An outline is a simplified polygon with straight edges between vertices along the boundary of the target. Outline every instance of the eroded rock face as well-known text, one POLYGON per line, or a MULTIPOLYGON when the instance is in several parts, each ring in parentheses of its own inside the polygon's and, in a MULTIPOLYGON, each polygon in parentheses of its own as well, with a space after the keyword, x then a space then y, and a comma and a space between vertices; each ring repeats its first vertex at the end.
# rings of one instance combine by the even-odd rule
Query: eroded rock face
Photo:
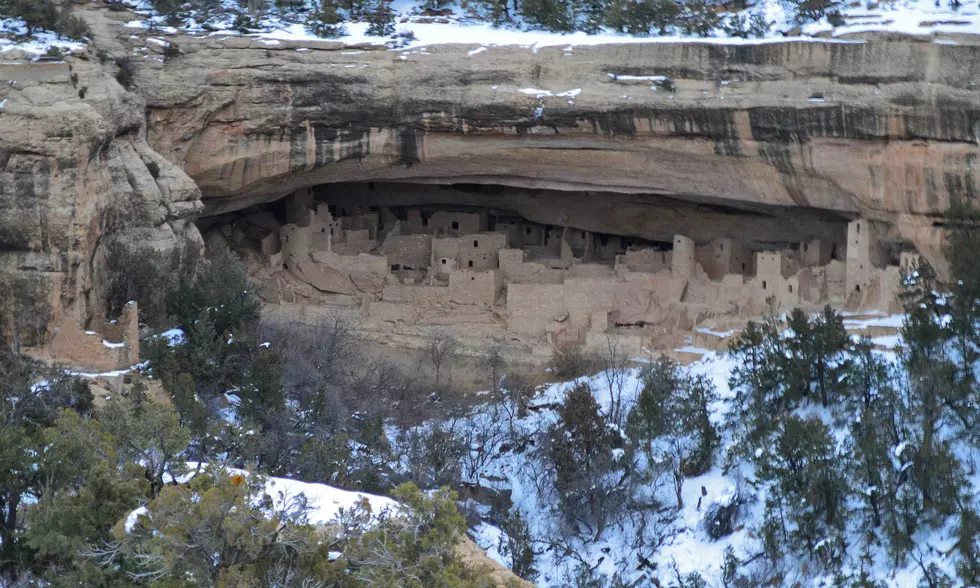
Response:
POLYGON ((105 256, 108 240, 117 238, 165 248, 186 244, 199 245, 202 239, 192 221, 201 212, 200 191, 191 179, 178 167, 151 149, 145 138, 145 104, 138 95, 126 92, 111 76, 111 70, 88 53, 57 64, 6 63, 0 66, 0 79, 8 80, 0 89, 0 243, 0 270, 20 272, 40 272, 50 280, 55 316, 86 322, 104 312, 107 283, 105 256))
MULTIPOLYGON (((632 203, 650 202, 653 215, 664 197, 736 210, 787 207, 777 220, 815 209, 846 219, 862 216, 882 222, 891 241, 909 241, 934 262, 940 260, 940 237, 932 221, 952 203, 975 199, 980 110, 973 84, 980 76, 980 47, 970 38, 949 45, 916 38, 875 37, 847 42, 801 41, 738 46, 703 43, 654 43, 565 48, 492 47, 470 56, 475 46, 441 46, 409 51, 372 47, 345 47, 335 42, 268 42, 257 39, 172 37, 184 54, 164 63, 160 47, 119 24, 133 16, 88 6, 80 10, 95 32, 94 49, 134 59, 135 92, 126 92, 113 80, 114 67, 93 57, 60 65, 2 66, 2 78, 18 82, 0 89, 0 189, 0 259, 4 265, 50 273, 59 282, 59 305, 83 320, 97 313, 105 287, 103 261, 105 237, 116 234, 165 247, 201 239, 189 222, 205 203, 209 215, 280 198, 300 187, 346 181, 504 184, 529 189, 575 190, 579 195, 628 193, 632 203)), ((644 237, 646 223, 637 221, 621 232, 644 237)), ((592 215, 568 214, 568 224, 592 215)))
POLYGON ((661 43, 565 48, 492 47, 471 57, 468 46, 443 46, 411 51, 341 47, 338 43, 268 43, 255 39, 177 39, 185 56, 141 70, 137 80, 149 108, 149 141, 161 153, 181 165, 200 187, 209 212, 228 211, 279 197, 301 186, 341 181, 389 180, 507 184, 521 187, 651 193, 736 206, 762 204, 820 209, 885 221, 894 227, 896 239, 908 239, 933 258, 939 245, 929 217, 942 213, 950 203, 976 198, 977 140, 980 112, 972 84, 980 70, 980 47, 963 43, 952 45, 911 38, 840 42, 789 42, 739 46, 698 43, 661 43))

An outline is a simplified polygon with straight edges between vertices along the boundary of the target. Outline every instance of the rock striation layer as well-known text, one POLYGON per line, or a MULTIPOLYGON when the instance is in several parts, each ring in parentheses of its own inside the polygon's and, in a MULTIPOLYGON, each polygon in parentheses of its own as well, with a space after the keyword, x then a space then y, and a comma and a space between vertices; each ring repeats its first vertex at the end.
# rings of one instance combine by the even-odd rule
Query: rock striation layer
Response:
MULTIPOLYGON (((863 216, 893 226, 895 239, 910 241, 931 258, 937 258, 939 240, 932 223, 951 203, 975 199, 980 110, 973 85, 980 72, 980 46, 908 37, 722 45, 694 42, 539 48, 495 47, 471 55, 474 46, 439 46, 410 51, 323 43, 176 37, 184 56, 142 69, 137 79, 149 111, 149 141, 160 153, 181 165, 200 187, 209 212, 219 213, 278 198, 302 186, 333 182, 389 180, 440 183, 492 183, 528 188, 656 194, 699 202, 751 208, 759 205, 831 211, 848 219, 863 216)), ((624 227, 624 234, 642 234, 642 227, 624 227)))
POLYGON ((611 221, 584 226, 625 202, 608 195, 627 194, 630 207, 650 206, 649 214, 620 214, 615 221, 620 234, 659 239, 666 223, 646 222, 667 199, 739 213, 750 211, 775 218, 867 218, 880 223, 885 240, 912 245, 934 262, 941 260, 941 236, 935 222, 951 203, 976 200, 980 102, 973 83, 980 78, 980 46, 972 37, 943 42, 928 38, 886 36, 731 45, 702 42, 664 42, 543 48, 449 45, 407 50, 324 41, 275 41, 246 37, 160 36, 180 46, 180 56, 163 60, 161 43, 121 25, 135 16, 89 5, 79 10, 95 31, 90 53, 61 64, 3 65, 0 77, 16 81, 0 93, 0 243, 0 264, 57 275, 61 306, 83 320, 97 314, 104 291, 104 237, 117 234, 167 247, 201 240, 190 220, 201 214, 217 214, 275 200, 304 187, 339 182, 385 181, 446 184, 498 184, 522 188, 530 204, 537 189, 576 191, 563 218, 544 218, 551 206, 527 211, 539 221, 605 231, 611 221), (115 59, 125 57, 133 62, 134 84, 129 93, 115 81, 115 59), (576 199, 591 204, 578 215, 576 199))

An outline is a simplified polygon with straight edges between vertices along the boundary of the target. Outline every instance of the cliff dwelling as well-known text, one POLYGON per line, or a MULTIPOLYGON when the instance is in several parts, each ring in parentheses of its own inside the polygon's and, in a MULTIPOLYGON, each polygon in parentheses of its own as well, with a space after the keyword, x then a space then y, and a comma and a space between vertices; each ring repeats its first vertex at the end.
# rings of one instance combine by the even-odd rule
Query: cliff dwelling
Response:
POLYGON ((826 212, 760 205, 737 208, 708 201, 691 201, 655 195, 537 190, 493 185, 364 182, 329 184, 297 190, 285 198, 232 213, 204 217, 198 224, 209 247, 229 245, 249 260, 250 271, 273 314, 277 305, 341 307, 357 314, 363 325, 394 329, 433 326, 482 333, 521 343, 545 358, 555 346, 607 346, 610 340, 632 352, 669 348, 707 324, 714 328, 738 324, 773 307, 783 312, 797 306, 814 311, 826 304, 853 311, 894 311, 901 266, 915 258, 910 246, 893 237, 887 224, 826 212))

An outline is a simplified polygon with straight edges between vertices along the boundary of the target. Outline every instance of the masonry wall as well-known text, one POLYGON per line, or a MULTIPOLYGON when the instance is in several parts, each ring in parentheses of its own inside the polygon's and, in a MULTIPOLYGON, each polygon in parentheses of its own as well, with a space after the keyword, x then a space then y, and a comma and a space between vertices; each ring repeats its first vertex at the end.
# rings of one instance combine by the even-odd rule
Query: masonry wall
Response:
POLYGON ((617 257, 617 265, 625 266, 628 270, 636 272, 655 273, 665 270, 669 270, 672 262, 672 252, 656 250, 651 248, 644 248, 642 249, 630 249, 620 256, 617 257))
POLYGON ((386 256, 390 265, 409 266, 416 269, 428 267, 431 259, 432 247, 432 237, 424 234, 412 235, 389 235, 385 240, 379 251, 386 256))
POLYGON ((524 261, 524 251, 515 249, 502 249, 497 253, 500 264, 500 269, 508 285, 515 284, 562 284, 567 273, 565 270, 551 268, 539 263, 524 261))
POLYGON ((495 270, 477 271, 460 270, 450 273, 449 280, 449 300, 455 304, 476 305, 488 309, 493 307, 502 287, 502 282, 499 272, 495 270))
POLYGON ((563 300, 563 284, 516 284, 512 283, 507 285, 507 310, 509 314, 508 329, 518 333, 540 336, 551 323, 567 316, 563 300))
POLYGON ((429 231, 443 231, 451 235, 461 235, 478 233, 486 229, 486 222, 480 214, 472 213, 466 213, 438 211, 433 213, 429 220, 428 227, 429 231))
POLYGON ((474 271, 481 271, 498 269, 498 251, 507 246, 507 235, 502 233, 480 233, 462 236, 459 240, 458 266, 462 269, 468 269, 474 271))
POLYGON ((671 262, 671 268, 672 274, 676 277, 689 279, 695 276, 695 246, 693 240, 681 235, 675 235, 673 242, 673 246, 671 262))
POLYGON ((696 248, 696 261, 700 264, 708 278, 718 281, 728 274, 737 274, 750 275, 754 273, 754 257, 744 245, 732 239, 717 239, 706 245, 696 248))
POLYGON ((308 261, 310 249, 310 232, 308 227, 301 227, 294 224, 286 224, 281 227, 280 232, 280 240, 284 263, 287 268, 291 267, 300 262, 308 261))
POLYGON ((817 267, 824 266, 830 263, 834 250, 834 244, 827 240, 817 239, 811 239, 801 244, 801 265, 808 267, 817 267))
POLYGON ((138 311, 135 303, 128 303, 116 323, 106 323, 100 326, 97 331, 86 332, 72 318, 64 318, 50 327, 51 337, 48 347, 49 353, 54 360, 68 363, 75 367, 88 368, 100 371, 126 369, 139 362, 139 338, 138 311))
POLYGON ((846 289, 848 293, 861 291, 862 287, 869 283, 873 275, 872 268, 879 268, 885 266, 887 262, 885 254, 874 232, 874 226, 865 219, 859 219, 848 224, 846 252, 846 289))

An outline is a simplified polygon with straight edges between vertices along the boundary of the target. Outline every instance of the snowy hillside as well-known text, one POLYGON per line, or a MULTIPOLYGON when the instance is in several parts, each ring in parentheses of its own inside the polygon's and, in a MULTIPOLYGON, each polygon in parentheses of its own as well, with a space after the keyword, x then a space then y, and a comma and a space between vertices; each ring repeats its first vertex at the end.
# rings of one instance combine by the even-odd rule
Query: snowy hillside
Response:
MULTIPOLYGON (((600 532, 572 533, 548 485, 554 470, 543 454, 540 438, 558 422, 558 409, 568 393, 578 384, 588 384, 603 415, 610 415, 618 406, 633 409, 644 386, 644 368, 614 369, 587 378, 551 385, 533 397, 525 417, 519 417, 512 401, 474 411, 464 422, 431 425, 478 432, 462 468, 469 482, 511 493, 514 508, 526 520, 535 554, 536 583, 540 586, 566 586, 582 580, 585 567, 592 571, 587 576, 605 586, 615 579, 629 585, 657 579, 665 586, 702 586, 693 579, 695 573, 710 586, 733 585, 729 557, 750 568, 764 550, 761 536, 767 501, 775 487, 762 481, 757 471, 764 449, 755 449, 754 459, 738 457, 732 420, 739 418, 741 397, 729 385, 740 359, 729 354, 691 348, 703 358, 679 370, 686 376, 709 380, 718 395, 709 405, 710 419, 722 435, 712 468, 704 474, 682 480, 683 508, 674 508, 674 489, 658 466, 645 458, 637 460, 637 469, 655 471, 647 501, 658 506, 642 514, 627 508, 600 532), (713 508, 739 505, 733 532, 713 539, 706 530, 713 508)), ((840 570, 822 570, 814 558, 788 554, 780 585, 843 586, 842 577, 858 578, 862 572, 886 587, 909 588, 920 585, 926 568, 956 577, 958 535, 954 516, 934 525, 924 525, 917 531, 912 555, 896 563, 883 545, 869 545, 864 541, 868 531, 853 504, 844 534, 840 570)), ((847 409, 823 407, 813 402, 803 402, 791 413, 799 418, 820 420, 829 428, 839 456, 852 452, 855 441, 852 432, 854 413, 847 409)), ((508 567, 513 563, 506 547, 509 537, 498 526, 485 522, 473 529, 478 543, 492 557, 508 567)), ((957 444, 957 456, 970 473, 968 494, 974 502, 980 478, 976 470, 977 451, 968 444, 957 444)), ((900 371, 901 360, 895 351, 886 349, 902 342, 895 335, 879 338, 873 353, 892 370, 900 371)), ((903 316, 846 320, 853 334, 870 327, 894 327, 902 325, 903 316)), ((905 452, 912 439, 888 446, 896 469, 903 471, 911 465, 905 452)), ((611 417, 607 425, 625 437, 611 417)), ((818 550, 833 539, 828 536, 814 547, 818 550)), ((614 458, 622 458, 622 449, 613 449, 614 458)), ((852 344, 861 341, 857 334, 850 335, 852 344)), ((490 509, 477 507, 489 519, 490 509)), ((792 338, 791 329, 781 335, 792 338)))

